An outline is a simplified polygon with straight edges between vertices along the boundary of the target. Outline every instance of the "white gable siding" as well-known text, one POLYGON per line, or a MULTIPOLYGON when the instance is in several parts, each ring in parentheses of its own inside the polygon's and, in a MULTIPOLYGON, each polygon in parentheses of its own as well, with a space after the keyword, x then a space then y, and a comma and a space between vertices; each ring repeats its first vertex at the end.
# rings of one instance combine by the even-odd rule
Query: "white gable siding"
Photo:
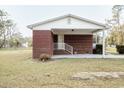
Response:
POLYGON ((70 17, 68 17, 55 21, 40 25, 33 28, 33 30, 49 30, 54 28, 58 28, 59 30, 59 28, 68 29, 80 29, 78 28, 83 29, 102 29, 102 27, 88 22, 82 21, 78 19, 74 18, 71 17, 70 22, 68 22, 68 18, 70 17))

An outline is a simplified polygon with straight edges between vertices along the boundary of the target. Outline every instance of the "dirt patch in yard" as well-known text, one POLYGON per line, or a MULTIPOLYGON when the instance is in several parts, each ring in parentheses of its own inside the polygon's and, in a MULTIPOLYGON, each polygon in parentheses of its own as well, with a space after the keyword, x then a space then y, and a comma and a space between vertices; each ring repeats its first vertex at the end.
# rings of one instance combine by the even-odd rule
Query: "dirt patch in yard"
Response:
POLYGON ((72 77, 72 79, 77 80, 90 80, 103 79, 113 79, 124 78, 124 72, 81 72, 74 74, 72 77))

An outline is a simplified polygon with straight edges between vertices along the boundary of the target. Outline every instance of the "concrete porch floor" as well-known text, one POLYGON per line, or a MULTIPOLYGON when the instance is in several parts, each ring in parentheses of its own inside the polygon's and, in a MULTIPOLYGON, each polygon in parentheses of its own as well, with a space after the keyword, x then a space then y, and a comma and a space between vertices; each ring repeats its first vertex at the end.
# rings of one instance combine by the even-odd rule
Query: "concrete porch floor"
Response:
POLYGON ((52 58, 120 58, 124 58, 124 55, 109 55, 111 54, 107 55, 106 55, 103 57, 103 55, 97 54, 75 54, 73 55, 53 55, 52 58))

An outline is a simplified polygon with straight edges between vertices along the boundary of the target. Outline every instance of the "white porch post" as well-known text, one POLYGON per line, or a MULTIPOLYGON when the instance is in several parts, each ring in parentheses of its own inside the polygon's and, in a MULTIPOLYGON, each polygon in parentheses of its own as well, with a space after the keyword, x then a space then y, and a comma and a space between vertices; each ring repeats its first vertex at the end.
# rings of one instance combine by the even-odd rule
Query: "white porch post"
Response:
POLYGON ((103 53, 102 54, 104 59, 105 57, 105 28, 103 31, 103 38, 102 42, 103 48, 102 49, 103 53))
POLYGON ((96 45, 98 43, 97 38, 97 32, 96 35, 96 43, 95 41, 96 45))

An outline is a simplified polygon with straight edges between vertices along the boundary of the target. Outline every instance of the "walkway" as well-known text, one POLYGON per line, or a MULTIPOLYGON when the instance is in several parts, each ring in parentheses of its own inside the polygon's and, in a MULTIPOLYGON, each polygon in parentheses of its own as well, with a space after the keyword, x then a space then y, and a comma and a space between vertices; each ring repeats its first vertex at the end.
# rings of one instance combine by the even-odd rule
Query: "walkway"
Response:
POLYGON ((53 58, 124 58, 124 55, 106 55, 103 57, 103 55, 97 54, 76 54, 72 55, 55 55, 51 57, 53 58))

